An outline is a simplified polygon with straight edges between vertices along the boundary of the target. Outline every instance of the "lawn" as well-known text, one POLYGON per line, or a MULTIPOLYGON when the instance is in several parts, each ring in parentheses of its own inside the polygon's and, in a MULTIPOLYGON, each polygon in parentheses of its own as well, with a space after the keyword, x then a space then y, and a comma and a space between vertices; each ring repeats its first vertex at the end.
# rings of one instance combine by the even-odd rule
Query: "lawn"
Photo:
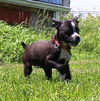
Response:
MULTIPOLYGON (((53 79, 50 81, 46 80, 42 69, 38 69, 33 67, 33 71, 30 77, 31 78, 25 78, 23 74, 22 55, 24 50, 22 48, 20 43, 23 41, 28 44, 38 40, 51 40, 53 35, 57 32, 52 28, 48 28, 44 27, 39 29, 37 25, 36 28, 29 28, 25 27, 22 25, 11 26, 4 22, 0 21, 0 101, 100 101, 100 17, 94 17, 90 15, 85 19, 80 19, 79 21, 80 33, 82 40, 80 43, 79 47, 72 48, 72 58, 70 64, 72 76, 72 80, 68 83, 60 80, 58 72, 55 70, 53 70, 53 79)), ((68 16, 65 16, 65 20, 66 18, 68 16)), ((64 14, 62 17, 64 18, 64 14)))
POLYGON ((50 81, 46 80, 42 69, 34 68, 33 66, 33 71, 30 77, 31 78, 24 78, 23 73, 23 65, 21 64, 0 64, 0 101, 100 101, 100 61, 92 60, 90 60, 85 61, 74 61, 70 62, 72 75, 72 79, 69 83, 62 81, 59 80, 59 75, 57 71, 55 69, 53 72, 53 79, 50 81))

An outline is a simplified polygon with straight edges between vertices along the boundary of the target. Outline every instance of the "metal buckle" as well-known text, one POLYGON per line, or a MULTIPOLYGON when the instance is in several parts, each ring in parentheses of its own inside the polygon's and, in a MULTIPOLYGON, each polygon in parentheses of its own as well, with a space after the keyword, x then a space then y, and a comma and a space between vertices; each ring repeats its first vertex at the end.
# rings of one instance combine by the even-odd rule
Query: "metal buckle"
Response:
POLYGON ((56 48, 60 47, 56 44, 54 44, 54 47, 56 48))

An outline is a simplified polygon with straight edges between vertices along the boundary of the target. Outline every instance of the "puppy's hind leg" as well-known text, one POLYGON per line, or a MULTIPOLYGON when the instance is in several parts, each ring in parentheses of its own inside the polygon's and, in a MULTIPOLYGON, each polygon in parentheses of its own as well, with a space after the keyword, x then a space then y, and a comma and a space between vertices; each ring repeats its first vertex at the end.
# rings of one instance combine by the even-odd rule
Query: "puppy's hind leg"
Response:
POLYGON ((24 66, 24 76, 26 77, 30 75, 32 71, 32 65, 28 64, 30 63, 25 63, 24 66))

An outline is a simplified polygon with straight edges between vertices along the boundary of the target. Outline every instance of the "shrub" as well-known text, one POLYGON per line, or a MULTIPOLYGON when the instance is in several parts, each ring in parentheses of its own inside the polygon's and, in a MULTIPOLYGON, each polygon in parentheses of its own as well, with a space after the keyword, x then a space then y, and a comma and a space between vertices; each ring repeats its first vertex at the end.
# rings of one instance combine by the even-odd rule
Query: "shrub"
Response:
MULTIPOLYGON (((35 41, 40 40, 47 40, 51 39, 51 38, 55 33, 55 31, 49 28, 42 28, 41 30, 36 28, 28 28, 24 27, 21 25, 11 26, 4 22, 0 22, 0 61, 7 62, 19 62, 21 61, 23 49, 21 45, 19 44, 23 41, 28 44, 29 44, 35 41)), ((73 50, 74 56, 73 54, 73 59, 85 59, 90 57, 93 58, 99 58, 100 45, 99 41, 100 43, 100 17, 96 17, 96 18, 92 16, 89 16, 85 19, 80 19, 80 30, 81 30, 80 34, 82 38, 82 40, 79 46, 74 48, 73 50)), ((60 18, 65 19, 69 19, 64 15, 64 17, 62 18, 62 16, 58 18, 60 18)))
POLYGON ((13 26, 7 25, 6 23, 2 22, 0 22, 0 60, 4 62, 19 62, 21 61, 22 53, 23 49, 20 43, 23 41, 27 44, 29 44, 35 41, 40 40, 46 40, 50 39, 50 34, 51 36, 52 31, 49 31, 49 29, 44 30, 40 31, 39 31, 35 29, 35 30, 31 28, 26 28, 21 25, 13 26), (49 33, 49 34, 46 33, 50 32, 49 33))

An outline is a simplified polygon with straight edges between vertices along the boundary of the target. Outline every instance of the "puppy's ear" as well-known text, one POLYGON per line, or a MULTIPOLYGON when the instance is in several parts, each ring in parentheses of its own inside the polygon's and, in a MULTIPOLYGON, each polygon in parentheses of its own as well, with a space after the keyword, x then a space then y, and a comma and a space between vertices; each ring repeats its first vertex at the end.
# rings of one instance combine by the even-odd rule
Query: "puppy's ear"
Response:
POLYGON ((79 23, 78 19, 80 18, 78 17, 74 17, 72 20, 76 22, 78 24, 79 23))
POLYGON ((56 20, 58 19, 53 18, 52 21, 52 27, 53 27, 57 28, 61 25, 62 21, 56 20))

